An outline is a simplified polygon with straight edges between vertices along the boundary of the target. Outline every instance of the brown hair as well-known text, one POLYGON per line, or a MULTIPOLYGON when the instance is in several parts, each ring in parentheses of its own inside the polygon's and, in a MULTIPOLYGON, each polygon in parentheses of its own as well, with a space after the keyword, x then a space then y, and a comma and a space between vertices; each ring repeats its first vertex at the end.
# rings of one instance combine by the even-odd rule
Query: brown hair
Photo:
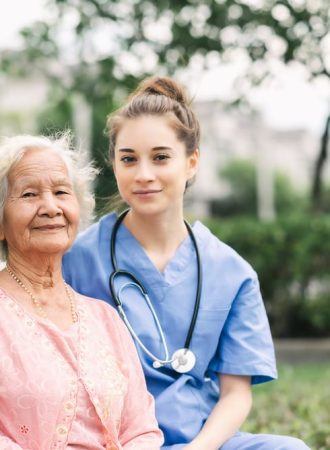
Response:
POLYGON ((107 122, 107 126, 110 143, 110 160, 114 160, 114 150, 117 136, 124 122, 128 119, 133 119, 143 115, 148 115, 167 116, 170 124, 175 131, 179 140, 185 144, 187 155, 192 154, 195 149, 199 147, 200 135, 200 128, 199 123, 195 115, 190 106, 190 102, 183 87, 172 79, 167 77, 154 76, 146 79, 139 84, 137 88, 128 99, 127 103, 108 117, 107 122))

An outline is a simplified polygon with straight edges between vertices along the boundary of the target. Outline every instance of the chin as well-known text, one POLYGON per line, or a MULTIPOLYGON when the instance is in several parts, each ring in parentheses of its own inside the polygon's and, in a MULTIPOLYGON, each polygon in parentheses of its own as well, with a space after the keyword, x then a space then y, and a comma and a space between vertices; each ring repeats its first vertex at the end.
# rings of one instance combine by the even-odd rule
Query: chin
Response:
POLYGON ((156 214, 164 212, 165 210, 169 208, 169 206, 167 205, 162 205, 158 203, 152 202, 147 202, 140 201, 142 202, 132 202, 129 206, 133 211, 139 214, 145 214, 147 215, 152 214, 156 214))
POLYGON ((45 254, 62 256, 73 244, 73 240, 69 242, 54 242, 43 243, 43 245, 39 245, 34 248, 34 252, 37 253, 39 252, 45 255, 45 254))

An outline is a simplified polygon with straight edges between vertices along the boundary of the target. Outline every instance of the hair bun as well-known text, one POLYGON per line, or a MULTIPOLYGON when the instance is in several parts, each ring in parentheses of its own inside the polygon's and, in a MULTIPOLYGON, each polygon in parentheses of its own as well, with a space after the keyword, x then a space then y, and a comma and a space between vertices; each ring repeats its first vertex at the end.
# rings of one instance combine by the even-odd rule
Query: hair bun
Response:
POLYGON ((171 79, 167 77, 154 76, 146 79, 142 81, 134 93, 134 96, 139 95, 147 94, 152 95, 163 95, 172 99, 183 105, 189 104, 189 101, 187 95, 183 87, 178 83, 171 79))
POLYGON ((190 105, 191 101, 183 86, 175 81, 168 77, 154 76, 141 81, 137 88, 128 98, 127 102, 118 110, 109 116, 107 122, 110 144, 110 158, 112 162, 115 157, 115 149, 117 137, 123 125, 127 120, 134 119, 144 116, 152 116, 163 117, 167 124, 172 128, 179 140, 184 143, 187 155, 191 155, 199 148, 200 136, 200 128, 199 123, 190 105))

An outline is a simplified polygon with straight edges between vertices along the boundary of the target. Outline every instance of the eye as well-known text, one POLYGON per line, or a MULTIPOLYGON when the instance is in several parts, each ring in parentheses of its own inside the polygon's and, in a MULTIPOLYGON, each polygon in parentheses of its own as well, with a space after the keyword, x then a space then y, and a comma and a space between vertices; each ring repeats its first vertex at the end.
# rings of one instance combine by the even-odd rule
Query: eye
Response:
POLYGON ((36 196, 36 193, 28 191, 29 192, 25 192, 22 194, 22 198, 32 198, 36 196))
POLYGON ((68 192, 63 190, 56 190, 55 193, 55 195, 59 196, 62 195, 68 194, 68 192))
POLYGON ((168 154, 159 154, 157 155, 156 155, 154 159, 157 161, 164 161, 171 158, 170 157, 168 154))
POLYGON ((131 163, 135 161, 136 159, 135 157, 129 156, 125 156, 121 157, 120 161, 122 161, 124 163, 131 163))

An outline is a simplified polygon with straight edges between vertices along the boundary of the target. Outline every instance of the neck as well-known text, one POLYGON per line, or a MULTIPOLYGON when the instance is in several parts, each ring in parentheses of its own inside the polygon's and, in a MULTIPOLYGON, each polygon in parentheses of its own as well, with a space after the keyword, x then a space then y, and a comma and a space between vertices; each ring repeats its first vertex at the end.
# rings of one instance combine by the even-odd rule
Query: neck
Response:
POLYGON ((161 272, 172 257, 173 257, 178 247, 186 237, 188 232, 184 223, 183 214, 179 214, 174 217, 145 216, 141 216, 133 211, 130 211, 127 215, 124 220, 125 225, 139 242, 155 265, 161 272))
POLYGON ((70 288, 66 285, 62 277, 60 261, 55 265, 45 260, 44 263, 48 262, 48 265, 43 266, 25 263, 11 256, 7 260, 7 267, 0 273, 1 285, 20 303, 28 310, 54 322, 60 329, 66 329, 73 323, 78 322, 78 317, 76 309, 74 295, 70 288))
POLYGON ((50 258, 41 258, 36 261, 26 261, 18 256, 16 255, 10 255, 8 259, 7 264, 19 277, 23 282, 27 282, 31 287, 37 290, 52 288, 62 281, 61 261, 55 261, 50 258))

